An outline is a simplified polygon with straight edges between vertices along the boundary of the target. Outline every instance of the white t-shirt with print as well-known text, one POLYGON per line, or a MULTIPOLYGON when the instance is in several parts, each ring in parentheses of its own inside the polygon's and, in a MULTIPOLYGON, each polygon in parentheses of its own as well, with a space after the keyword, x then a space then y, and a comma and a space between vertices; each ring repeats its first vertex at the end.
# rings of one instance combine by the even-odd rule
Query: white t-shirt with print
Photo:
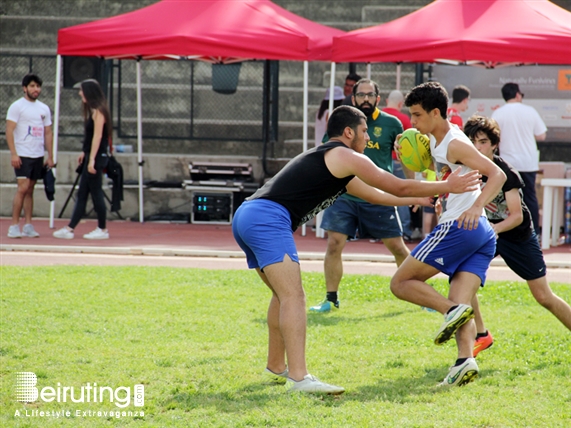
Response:
POLYGON ((492 118, 496 120, 500 128, 501 135, 501 139, 499 147, 500 155, 503 159, 514 167, 517 171, 528 172, 538 171, 539 167, 538 150, 535 136, 545 133, 547 129, 545 124, 536 110, 532 107, 518 102, 513 103, 508 103, 497 109, 492 113, 492 118))
POLYGON ((14 134, 14 141, 17 154, 22 157, 38 158, 44 156, 44 128, 48 126, 52 125, 50 111, 48 106, 40 101, 31 102, 23 97, 10 106, 7 113, 6 119, 16 123, 14 134))

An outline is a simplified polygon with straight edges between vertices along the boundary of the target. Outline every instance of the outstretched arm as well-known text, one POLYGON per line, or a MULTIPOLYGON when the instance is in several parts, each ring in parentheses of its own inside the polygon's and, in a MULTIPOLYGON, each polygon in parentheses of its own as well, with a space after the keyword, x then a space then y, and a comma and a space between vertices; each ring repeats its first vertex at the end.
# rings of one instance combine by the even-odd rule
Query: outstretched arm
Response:
POLYGON ((433 206, 432 199, 431 197, 398 197, 388 193, 386 193, 379 189, 369 186, 357 177, 355 177, 347 186, 347 191, 351 194, 374 204, 390 206, 408 206, 412 205, 433 206))
POLYGON ((461 193, 475 190, 479 188, 481 175, 476 171, 460 176, 459 171, 452 173, 446 181, 434 182, 427 182, 415 180, 403 180, 379 168, 367 157, 348 148, 335 148, 325 153, 325 162, 330 172, 336 177, 340 178, 355 175, 368 185, 400 197, 419 196, 431 196, 444 193, 461 193))

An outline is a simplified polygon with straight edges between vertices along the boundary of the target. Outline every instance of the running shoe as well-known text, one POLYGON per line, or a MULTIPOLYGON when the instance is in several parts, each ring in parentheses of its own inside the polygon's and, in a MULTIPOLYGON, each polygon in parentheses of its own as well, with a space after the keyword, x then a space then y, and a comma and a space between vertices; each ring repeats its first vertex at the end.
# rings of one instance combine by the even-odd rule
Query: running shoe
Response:
POLYGON ((325 300, 318 304, 318 305, 310 307, 309 311, 312 312, 319 312, 324 313, 329 312, 333 309, 339 309, 339 299, 335 302, 328 301, 326 298, 325 300))
POLYGON ((493 345, 493 338, 490 332, 488 330, 486 336, 476 338, 474 345, 473 355, 474 359, 480 352, 489 348, 493 345))
POLYGON ((109 239, 109 235, 108 231, 104 231, 98 227, 98 228, 87 234, 83 235, 84 240, 85 239, 94 240, 98 240, 109 239))
POLYGON ((40 235, 34 228, 32 224, 25 224, 23 227, 21 235, 23 236, 21 237, 33 237, 31 238, 39 237, 40 235))
POLYGON ((474 317, 473 309, 469 305, 463 304, 459 304, 455 308, 444 315, 444 321, 436 335, 434 341, 435 344, 440 345, 450 340, 459 328, 474 317))
POLYGON ((53 237, 61 239, 73 239, 74 237, 74 232, 65 227, 58 230, 53 233, 53 237))
POLYGON ((287 379, 285 387, 288 392, 296 392, 319 393, 324 393, 326 394, 337 395, 341 394, 346 390, 342 387, 325 383, 319 380, 315 377, 309 374, 308 374, 300 381, 295 381, 290 378, 287 379))
POLYGON ((288 369, 286 368, 283 372, 279 373, 276 373, 267 368, 263 371, 262 375, 268 382, 277 383, 285 383, 288 377, 288 369))
POLYGON ((20 238, 23 236, 22 235, 20 231, 19 225, 15 224, 17 225, 11 225, 8 230, 7 237, 12 238, 20 238))
POLYGON ((442 383, 438 385, 444 387, 462 386, 467 384, 471 382, 478 376, 479 370, 478 366, 474 358, 469 358, 463 363, 452 367, 442 383))

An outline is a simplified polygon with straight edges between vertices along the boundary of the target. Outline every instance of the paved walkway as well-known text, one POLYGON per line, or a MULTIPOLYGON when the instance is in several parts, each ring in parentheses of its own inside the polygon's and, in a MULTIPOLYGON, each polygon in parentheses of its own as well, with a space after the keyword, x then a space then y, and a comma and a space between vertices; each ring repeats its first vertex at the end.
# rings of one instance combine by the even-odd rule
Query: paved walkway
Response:
MULTIPOLYGON (((164 265, 186 267, 202 267, 212 269, 245 269, 244 255, 234 240, 230 225, 223 225, 149 222, 143 223, 113 220, 108 223, 111 239, 102 241, 83 240, 82 235, 96 228, 96 220, 85 220, 77 226, 75 240, 64 240, 53 238, 48 219, 34 219, 34 226, 41 236, 37 238, 10 239, 6 237, 11 220, 3 217, 0 221, 0 264, 33 264, 37 265, 66 264, 164 265), (42 257, 37 257, 41 251, 42 257)), ((368 240, 359 240, 347 243, 344 253, 344 269, 348 273, 378 274, 392 276, 396 268, 393 257, 382 243, 373 243, 368 240)), ((323 271, 323 258, 326 248, 326 239, 315 238, 315 233, 308 227, 306 236, 301 236, 301 230, 296 231, 295 238, 303 271, 323 271)), ((544 251, 549 280, 571 284, 571 245, 563 245, 544 251)), ((496 258, 492 263, 488 279, 509 280, 520 280, 505 265, 501 258, 496 258)), ((55 220, 56 229, 67 225, 67 220, 55 220)), ((412 249, 417 243, 407 244, 412 249)))

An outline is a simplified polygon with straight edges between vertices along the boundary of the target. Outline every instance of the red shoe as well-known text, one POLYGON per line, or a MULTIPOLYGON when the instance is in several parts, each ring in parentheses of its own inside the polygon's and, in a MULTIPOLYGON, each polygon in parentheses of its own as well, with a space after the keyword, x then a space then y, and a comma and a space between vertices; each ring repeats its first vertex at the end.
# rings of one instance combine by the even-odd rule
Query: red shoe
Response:
POLYGON ((488 331, 486 336, 477 338, 475 341, 474 345, 473 354, 474 358, 482 351, 487 349, 493 345, 493 338, 490 332, 488 331))

